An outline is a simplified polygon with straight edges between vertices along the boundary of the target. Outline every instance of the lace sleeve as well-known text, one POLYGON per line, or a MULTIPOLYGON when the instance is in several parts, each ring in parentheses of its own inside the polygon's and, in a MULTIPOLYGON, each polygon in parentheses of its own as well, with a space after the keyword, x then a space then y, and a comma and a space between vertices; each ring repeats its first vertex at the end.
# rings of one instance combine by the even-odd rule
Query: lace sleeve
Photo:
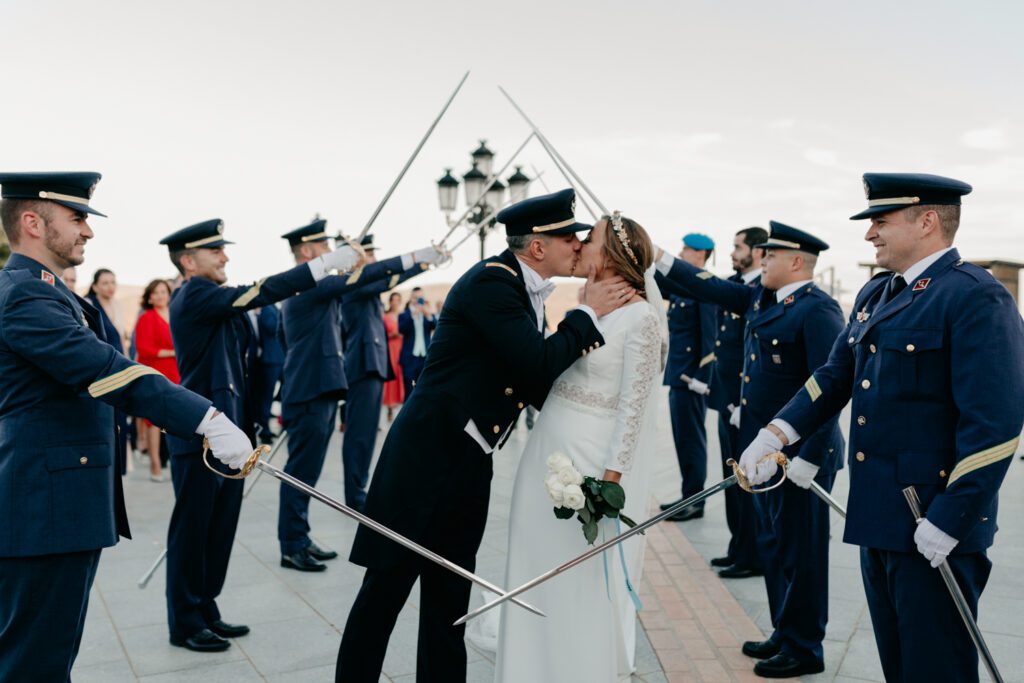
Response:
POLYGON ((648 407, 659 371, 661 336, 656 315, 646 313, 629 335, 625 343, 622 375, 618 405, 606 468, 618 472, 630 471, 648 407))

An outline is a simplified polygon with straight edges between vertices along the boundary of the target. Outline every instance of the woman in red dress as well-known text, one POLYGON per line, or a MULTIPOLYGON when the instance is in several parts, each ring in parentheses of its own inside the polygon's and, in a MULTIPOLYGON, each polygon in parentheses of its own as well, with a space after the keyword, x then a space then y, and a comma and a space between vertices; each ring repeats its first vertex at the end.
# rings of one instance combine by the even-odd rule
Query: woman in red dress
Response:
MULTIPOLYGON (((169 306, 171 291, 169 283, 161 278, 150 282, 145 289, 140 303, 144 311, 136 323, 135 334, 137 357, 139 363, 156 369, 176 384, 180 384, 180 375, 176 364, 175 353, 169 323, 169 306)), ((164 481, 160 463, 161 439, 160 428, 146 421, 146 437, 151 464, 151 479, 155 481, 164 481)))
POLYGON ((383 316, 386 334, 387 334, 389 359, 395 374, 395 379, 385 383, 383 393, 383 404, 387 409, 387 418, 389 422, 393 420, 395 407, 404 403, 404 388, 399 358, 402 346, 402 336, 399 332, 397 317, 400 311, 401 303, 401 295, 394 291, 389 297, 388 306, 383 316))

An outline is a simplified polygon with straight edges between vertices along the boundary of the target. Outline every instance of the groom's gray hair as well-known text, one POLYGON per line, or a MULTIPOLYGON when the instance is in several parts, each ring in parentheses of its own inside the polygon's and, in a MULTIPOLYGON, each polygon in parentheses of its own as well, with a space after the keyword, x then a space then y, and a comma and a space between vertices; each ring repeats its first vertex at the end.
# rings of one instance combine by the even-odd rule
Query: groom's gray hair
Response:
POLYGON ((533 240, 539 240, 547 244, 550 238, 550 236, 538 234, 530 234, 526 235, 507 236, 506 240, 509 250, 515 253, 521 253, 526 252, 533 240))

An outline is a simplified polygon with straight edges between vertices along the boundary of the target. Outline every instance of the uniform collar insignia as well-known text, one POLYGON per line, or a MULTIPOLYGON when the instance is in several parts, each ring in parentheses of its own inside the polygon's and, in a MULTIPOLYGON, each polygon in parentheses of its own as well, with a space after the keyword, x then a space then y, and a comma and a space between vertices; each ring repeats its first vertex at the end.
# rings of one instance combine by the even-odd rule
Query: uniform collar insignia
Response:
POLYGON ((866 307, 858 312, 855 319, 859 322, 865 322, 869 319, 871 314, 867 312, 866 307))
POLYGON ((919 280, 912 286, 912 291, 916 292, 925 290, 929 285, 931 281, 931 278, 924 278, 919 280))
POLYGON ((784 305, 788 305, 792 303, 795 299, 795 295, 790 294, 792 295, 790 295, 784 299, 783 303, 784 305))
POLYGON ((757 311, 758 311, 760 307, 759 302, 755 302, 754 305, 754 310, 757 311))
POLYGON ((41 279, 52 286, 56 286, 55 281, 55 276, 51 273, 45 270, 41 270, 40 273, 41 279))

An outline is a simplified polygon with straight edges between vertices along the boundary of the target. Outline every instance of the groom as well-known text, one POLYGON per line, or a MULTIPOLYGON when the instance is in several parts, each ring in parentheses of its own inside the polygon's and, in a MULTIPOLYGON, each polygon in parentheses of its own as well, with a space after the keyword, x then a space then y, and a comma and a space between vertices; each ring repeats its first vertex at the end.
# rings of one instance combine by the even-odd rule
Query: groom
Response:
MULTIPOLYGON (((592 227, 574 220, 575 194, 571 189, 519 202, 499 213, 496 220, 505 224, 509 250, 476 264, 456 282, 447 297, 415 391, 394 422, 384 444, 366 501, 365 514, 471 571, 487 520, 493 451, 502 444, 527 403, 540 408, 553 381, 580 356, 604 343, 596 321, 628 300, 635 291, 619 278, 598 283, 589 276, 581 306, 570 312, 554 334, 545 339, 542 331, 544 299, 555 286, 547 278, 573 275, 581 245, 575 233, 592 227)), ((368 568, 343 633, 335 681, 377 683, 393 626, 417 578, 420 582, 417 680, 457 682, 466 678, 465 626, 453 627, 453 622, 468 611, 471 583, 362 526, 356 533, 350 561, 368 568)))

